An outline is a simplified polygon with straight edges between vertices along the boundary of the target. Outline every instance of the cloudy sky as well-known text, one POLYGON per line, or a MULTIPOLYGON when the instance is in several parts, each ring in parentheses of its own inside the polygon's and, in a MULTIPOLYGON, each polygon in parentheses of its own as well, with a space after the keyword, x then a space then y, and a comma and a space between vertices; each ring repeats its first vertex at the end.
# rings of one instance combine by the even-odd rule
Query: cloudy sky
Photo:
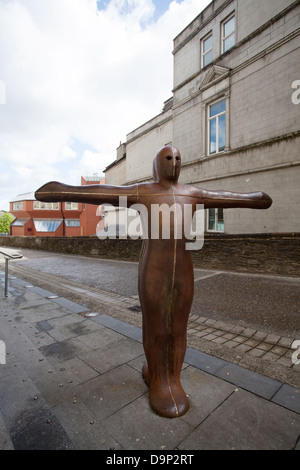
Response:
POLYGON ((18 194, 33 191, 49 180, 56 180, 75 185, 80 184, 80 177, 100 173, 116 158, 116 149, 121 141, 126 141, 126 134, 161 112, 164 102, 172 95, 173 63, 173 38, 209 4, 209 0, 0 0, 0 209, 9 210, 9 202, 18 194))

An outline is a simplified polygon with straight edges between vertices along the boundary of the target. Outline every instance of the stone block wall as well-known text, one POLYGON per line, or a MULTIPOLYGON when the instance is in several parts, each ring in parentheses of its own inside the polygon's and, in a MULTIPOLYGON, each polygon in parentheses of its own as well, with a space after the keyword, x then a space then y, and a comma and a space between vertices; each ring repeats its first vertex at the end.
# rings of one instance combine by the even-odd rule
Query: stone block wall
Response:
MULTIPOLYGON (((212 234, 205 236, 203 249, 192 251, 194 266, 198 268, 248 273, 255 273, 286 276, 300 276, 300 233, 290 234, 270 234, 236 235, 212 234)), ((138 261, 143 241, 128 239, 112 239, 100 240, 95 237, 37 237, 17 236, 15 237, 0 237, 0 246, 21 249, 35 249, 66 254, 71 254, 109 259, 132 261, 138 261)))

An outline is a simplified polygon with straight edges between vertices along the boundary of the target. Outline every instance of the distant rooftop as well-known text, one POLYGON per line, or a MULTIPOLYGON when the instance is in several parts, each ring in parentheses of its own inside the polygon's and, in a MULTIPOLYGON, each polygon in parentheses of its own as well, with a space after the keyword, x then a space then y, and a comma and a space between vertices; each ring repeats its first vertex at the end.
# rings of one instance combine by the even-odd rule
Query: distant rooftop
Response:
POLYGON ((83 178, 87 181, 97 181, 99 182, 104 179, 104 176, 103 175, 99 175, 96 173, 95 173, 91 176, 84 176, 83 178))
POLYGON ((27 192, 29 193, 25 193, 17 195, 17 196, 10 201, 10 202, 14 202, 28 200, 35 200, 34 192, 27 192))

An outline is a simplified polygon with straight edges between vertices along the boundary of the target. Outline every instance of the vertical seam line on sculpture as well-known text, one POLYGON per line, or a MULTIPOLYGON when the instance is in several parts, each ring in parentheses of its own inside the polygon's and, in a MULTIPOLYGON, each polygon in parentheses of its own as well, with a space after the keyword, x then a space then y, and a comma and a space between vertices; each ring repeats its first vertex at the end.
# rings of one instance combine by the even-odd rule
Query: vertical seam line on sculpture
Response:
MULTIPOLYGON (((177 215, 176 200, 173 185, 171 184, 174 206, 174 220, 175 224, 174 229, 175 230, 174 237, 174 242, 173 261, 173 265, 171 292, 171 297, 170 295, 171 302, 168 314, 168 329, 170 334, 171 319, 172 299, 175 280, 176 259, 177 251, 177 215)), ((176 415, 179 415, 178 408, 172 392, 169 380, 169 344, 168 342, 167 349, 167 354, 168 358, 167 363, 168 364, 167 369, 167 377, 169 390, 176 410, 176 415)))

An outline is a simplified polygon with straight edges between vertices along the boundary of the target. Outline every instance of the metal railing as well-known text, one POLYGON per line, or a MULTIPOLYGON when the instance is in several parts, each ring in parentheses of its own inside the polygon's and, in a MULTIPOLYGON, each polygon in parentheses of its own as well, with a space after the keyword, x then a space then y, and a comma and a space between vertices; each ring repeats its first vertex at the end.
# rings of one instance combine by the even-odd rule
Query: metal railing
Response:
POLYGON ((17 254, 11 254, 6 252, 0 251, 0 253, 4 256, 5 260, 5 276, 4 293, 5 297, 8 297, 8 261, 12 259, 19 259, 23 257, 23 255, 17 254))

